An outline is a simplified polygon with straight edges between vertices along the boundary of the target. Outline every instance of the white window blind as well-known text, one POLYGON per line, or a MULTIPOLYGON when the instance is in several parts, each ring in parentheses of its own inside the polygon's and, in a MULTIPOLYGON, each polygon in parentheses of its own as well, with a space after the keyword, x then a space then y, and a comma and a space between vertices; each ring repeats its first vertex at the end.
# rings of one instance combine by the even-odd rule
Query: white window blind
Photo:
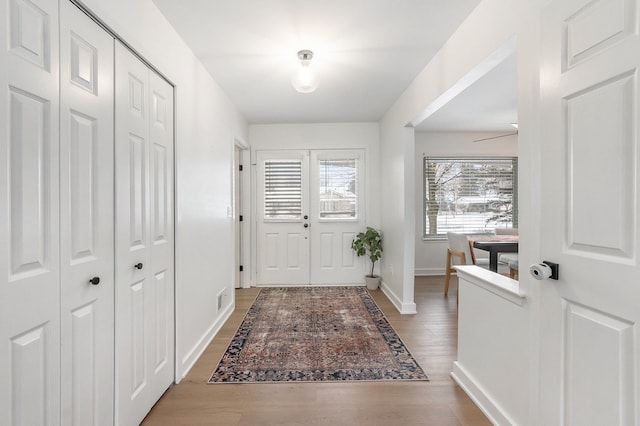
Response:
POLYGON ((321 159, 318 164, 319 166, 320 183, 319 194, 319 217, 326 219, 335 219, 356 218, 358 213, 357 197, 358 180, 358 164, 356 159, 321 159))
POLYGON ((428 239, 436 239, 446 237, 446 232, 454 232, 474 234, 492 232, 498 227, 517 227, 517 157, 485 158, 445 157, 424 157, 424 236, 428 239))
POLYGON ((297 219, 301 218, 302 212, 302 165, 300 160, 266 160, 264 166, 264 219, 297 219))

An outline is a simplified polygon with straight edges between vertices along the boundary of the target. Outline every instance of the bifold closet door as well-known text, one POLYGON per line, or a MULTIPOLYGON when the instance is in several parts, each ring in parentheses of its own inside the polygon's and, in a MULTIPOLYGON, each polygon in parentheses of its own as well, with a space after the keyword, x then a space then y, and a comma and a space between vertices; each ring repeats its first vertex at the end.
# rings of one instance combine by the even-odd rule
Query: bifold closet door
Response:
POLYGON ((58 2, 49 0, 14 0, 0 2, 0 15, 3 21, 0 31, 0 159, 0 280, 0 425, 55 425, 60 423, 60 335, 59 198, 58 160, 59 150, 59 100, 58 2))
POLYGON ((60 260, 61 292, 61 417, 63 425, 112 425, 114 405, 114 166, 113 160, 114 140, 113 132, 114 114, 114 39, 68 0, 61 0, 60 5, 60 260))
POLYGON ((174 292, 173 183, 173 88, 159 77, 120 43, 116 43, 116 147, 115 152, 116 180, 116 394, 118 423, 123 425, 138 424, 173 381, 174 373, 174 292))

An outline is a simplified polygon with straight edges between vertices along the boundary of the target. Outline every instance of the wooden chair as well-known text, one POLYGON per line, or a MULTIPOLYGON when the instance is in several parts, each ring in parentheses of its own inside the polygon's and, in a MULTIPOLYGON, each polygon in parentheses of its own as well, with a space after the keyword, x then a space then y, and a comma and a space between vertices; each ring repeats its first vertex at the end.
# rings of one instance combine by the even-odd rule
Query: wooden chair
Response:
MULTIPOLYGON (((500 264, 508 265, 512 262, 514 262, 515 269, 510 268, 509 272, 511 277, 517 276, 518 270, 518 255, 510 253, 501 253, 498 260, 500 264)), ((519 231, 518 228, 495 228, 495 235, 519 235, 519 231)))
POLYGON ((468 265, 473 264, 488 268, 489 264, 489 259, 483 258, 476 259, 471 252, 471 248, 467 235, 458 233, 448 232, 447 237, 449 245, 447 249, 445 273, 445 285, 444 292, 445 296, 448 295, 448 290, 450 284, 451 274, 457 272, 451 267, 455 265, 468 265))
POLYGON ((519 274, 518 265, 519 257, 517 253, 505 253, 501 255, 500 260, 503 262, 508 264, 509 268, 509 274, 510 278, 518 280, 519 274))

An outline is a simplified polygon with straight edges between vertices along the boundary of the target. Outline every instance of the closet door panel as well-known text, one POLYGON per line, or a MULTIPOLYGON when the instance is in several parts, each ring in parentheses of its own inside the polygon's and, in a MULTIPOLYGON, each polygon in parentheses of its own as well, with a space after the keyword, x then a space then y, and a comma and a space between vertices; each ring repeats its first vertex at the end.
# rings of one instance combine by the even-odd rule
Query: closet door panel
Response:
POLYGON ((60 379, 59 246, 59 185, 58 181, 59 119, 58 101, 59 83, 57 1, 37 0, 8 0, 0 2, 0 14, 6 23, 0 30, 0 132, 4 139, 0 146, 0 214, 0 378, 0 424, 12 425, 29 424, 60 424, 60 404, 59 393, 60 379))
POLYGON ((86 425, 113 424, 114 342, 114 263, 113 130, 114 82, 113 69, 114 39, 70 2, 61 0, 60 29, 61 86, 60 91, 60 163, 61 299, 61 364, 62 380, 61 391, 63 424, 86 425))
MULTIPOLYGON (((147 216, 146 193, 147 177, 146 173, 147 163, 147 137, 142 132, 134 133, 133 132, 128 135, 129 139, 128 142, 129 186, 128 184, 129 207, 130 211, 128 225, 129 229, 128 233, 130 237, 129 246, 130 253, 147 249, 147 216)), ((124 187, 122 190, 127 191, 124 187)))
POLYGON ((116 277, 116 339, 118 420, 122 425, 139 423, 174 380, 174 247, 173 222, 173 88, 144 64, 122 45, 116 44, 116 277))
POLYGON ((150 321, 153 343, 149 349, 150 362, 153 366, 153 398, 158 399, 171 384, 174 376, 174 238, 173 221, 173 154, 174 150, 173 107, 173 88, 156 74, 150 71, 150 106, 151 110, 149 132, 151 145, 150 162, 150 190, 151 249, 152 299, 154 317, 150 321))
POLYGON ((147 67, 119 43, 116 43, 116 131, 115 163, 116 177, 116 353, 117 374, 116 397, 119 413, 117 421, 121 424, 136 424, 140 422, 152 404, 149 394, 151 368, 147 349, 152 341, 149 325, 151 316, 150 299, 153 295, 148 272, 150 267, 149 234, 149 181, 148 177, 149 163, 149 76, 147 67))

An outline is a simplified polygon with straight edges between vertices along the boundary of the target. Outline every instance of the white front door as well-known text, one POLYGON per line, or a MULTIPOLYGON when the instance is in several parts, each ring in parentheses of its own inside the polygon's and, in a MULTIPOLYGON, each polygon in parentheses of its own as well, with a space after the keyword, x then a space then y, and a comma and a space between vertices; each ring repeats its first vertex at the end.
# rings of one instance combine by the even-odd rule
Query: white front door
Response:
POLYGON ((257 253, 258 270, 256 283, 265 285, 276 284, 286 285, 309 284, 309 213, 307 189, 309 156, 307 151, 259 151, 257 155, 258 170, 257 175, 257 210, 258 220, 257 253))
POLYGON ((301 151, 258 151, 257 156, 257 223, 257 258, 258 262, 257 281, 258 285, 317 285, 358 284, 363 282, 364 272, 364 259, 357 258, 351 248, 351 242, 356 234, 364 229, 364 153, 359 150, 321 150, 301 151))
POLYGON ((556 0, 544 11, 542 30, 543 35, 541 75, 542 115, 541 156, 542 164, 541 259, 559 263, 559 280, 540 281, 540 425, 634 425, 640 421, 639 403, 640 371, 638 367, 640 332, 640 273, 638 245, 640 241, 639 188, 639 113, 638 68, 640 64, 640 42, 638 36, 638 16, 640 6, 636 0, 556 0))
POLYGON ((62 424, 86 425, 113 424, 114 342, 114 257, 113 114, 114 88, 113 69, 114 39, 74 5, 65 0, 60 3, 60 74, 60 202, 61 320, 61 382, 62 424))
POLYGON ((116 178, 116 400, 118 404, 117 423, 125 425, 139 423, 157 400, 173 381, 174 355, 174 298, 173 175, 173 92, 171 86, 159 77, 120 43, 116 43, 116 145, 115 150, 116 178))
POLYGON ((349 284, 362 283, 364 279, 364 269, 365 259, 356 257, 350 245, 357 233, 365 229, 364 178, 364 152, 359 150, 311 150, 310 197, 311 284, 349 284))
POLYGON ((0 176, 0 425, 60 425, 60 280, 59 257, 59 101, 58 2, 41 0, 0 2, 0 14, 4 22, 0 34, 0 176))

